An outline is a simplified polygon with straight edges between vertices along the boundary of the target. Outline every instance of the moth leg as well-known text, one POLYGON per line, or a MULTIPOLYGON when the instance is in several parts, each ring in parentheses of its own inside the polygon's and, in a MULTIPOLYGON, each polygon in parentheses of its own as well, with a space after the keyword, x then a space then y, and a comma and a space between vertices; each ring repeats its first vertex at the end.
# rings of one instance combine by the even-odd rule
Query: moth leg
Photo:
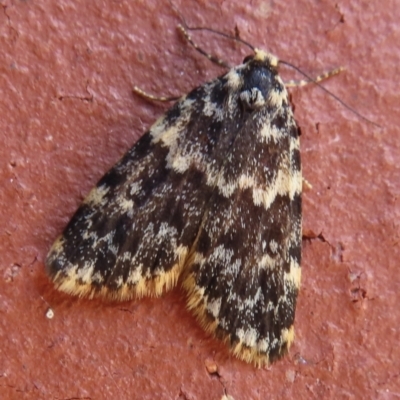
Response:
POLYGON ((155 96, 144 91, 135 85, 132 90, 133 92, 134 93, 148 100, 152 101, 167 102, 176 101, 181 97, 173 96, 168 97, 164 96, 155 96))
MULTIPOLYGON (((199 52, 213 62, 220 66, 231 69, 230 65, 221 59, 208 53, 196 44, 193 40, 188 32, 183 26, 179 24, 178 28, 183 34, 186 40, 199 52)), ((146 92, 137 86, 134 86, 132 90, 134 93, 148 100, 152 101, 167 102, 176 101, 181 97, 173 96, 155 96, 146 92)))
POLYGON ((312 184, 304 177, 302 177, 302 187, 304 191, 306 189, 311 190, 313 188, 312 184))
POLYGON ((318 83, 329 78, 338 74, 345 70, 345 68, 343 67, 339 67, 337 68, 319 75, 314 79, 308 80, 292 80, 285 82, 285 86, 288 87, 302 87, 307 85, 310 84, 318 83))

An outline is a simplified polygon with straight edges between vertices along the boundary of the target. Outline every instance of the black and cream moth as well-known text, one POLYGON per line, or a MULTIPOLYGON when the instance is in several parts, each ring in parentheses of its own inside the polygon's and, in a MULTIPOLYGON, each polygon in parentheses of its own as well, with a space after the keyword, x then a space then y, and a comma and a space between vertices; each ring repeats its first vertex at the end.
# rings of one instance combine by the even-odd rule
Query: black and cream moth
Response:
POLYGON ((301 203, 302 181, 299 145, 299 131, 294 120, 286 88, 278 74, 278 58, 255 48, 254 54, 222 76, 195 89, 175 103, 99 182, 86 198, 49 252, 46 262, 47 272, 58 289, 73 295, 123 300, 145 296, 158 296, 180 283, 187 292, 187 304, 206 331, 227 343, 235 356, 259 366, 268 364, 286 353, 294 338, 294 319, 301 274, 301 203))

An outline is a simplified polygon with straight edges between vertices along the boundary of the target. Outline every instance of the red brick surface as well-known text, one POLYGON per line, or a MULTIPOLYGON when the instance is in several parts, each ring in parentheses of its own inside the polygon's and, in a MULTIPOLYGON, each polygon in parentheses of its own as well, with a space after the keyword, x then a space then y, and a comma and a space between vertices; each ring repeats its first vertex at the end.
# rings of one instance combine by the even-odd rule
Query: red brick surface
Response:
MULTIPOLYGON (((221 399, 224 393, 237 399, 351 399, 356 398, 391 399, 400 397, 400 291, 399 266, 400 177, 399 96, 400 30, 396 1, 369 2, 361 0, 339 3, 312 0, 199 2, 173 1, 191 25, 204 25, 232 33, 237 25, 241 36, 255 45, 271 51, 313 75, 343 64, 348 70, 324 85, 368 118, 382 125, 381 130, 355 116, 315 86, 292 90, 296 117, 302 131, 302 152, 305 178, 314 186, 304 194, 304 231, 323 235, 303 243, 303 279, 296 320, 296 340, 289 356, 267 369, 258 369, 230 357, 223 345, 205 335, 185 308, 184 296, 179 288, 160 298, 113 304, 75 299, 55 291, 45 275, 43 263, 48 250, 90 188, 164 111, 166 105, 148 103, 130 93, 134 83, 154 94, 179 95, 223 72, 189 47, 175 30, 179 19, 168 1, 2 1, 0 11, 0 182, 0 399, 221 399), (49 306, 54 312, 54 319, 45 318, 49 306)), ((236 65, 248 51, 209 33, 196 33, 196 39, 205 48, 236 65)), ((289 79, 297 75, 285 69, 281 75, 289 79)))

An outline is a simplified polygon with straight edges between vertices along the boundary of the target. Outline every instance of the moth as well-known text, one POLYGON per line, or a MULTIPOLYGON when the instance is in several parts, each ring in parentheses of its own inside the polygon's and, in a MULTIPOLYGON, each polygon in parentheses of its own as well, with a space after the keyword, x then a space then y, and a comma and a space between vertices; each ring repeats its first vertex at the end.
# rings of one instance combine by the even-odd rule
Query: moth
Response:
POLYGON ((83 202, 47 256, 46 269, 57 289, 73 295, 121 300, 160 295, 180 283, 187 294, 187 305, 205 330, 226 343, 236 357, 259 366, 266 365, 285 354, 294 340, 294 318, 301 277, 302 199, 302 179, 299 140, 300 133, 294 119, 286 88, 278 73, 279 59, 259 49, 254 49, 254 54, 245 58, 243 62, 218 78, 196 88, 175 103, 96 185, 83 202))

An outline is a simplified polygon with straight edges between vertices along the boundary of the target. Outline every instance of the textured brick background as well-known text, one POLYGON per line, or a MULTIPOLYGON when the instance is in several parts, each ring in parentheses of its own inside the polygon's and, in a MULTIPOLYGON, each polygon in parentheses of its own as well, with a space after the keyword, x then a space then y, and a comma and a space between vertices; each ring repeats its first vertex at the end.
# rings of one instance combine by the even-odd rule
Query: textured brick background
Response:
MULTIPOLYGON (((225 392, 236 400, 273 398, 290 399, 345 399, 360 398, 391 399, 400 397, 400 332, 399 225, 400 171, 399 103, 400 28, 396 1, 371 2, 364 0, 340 2, 309 0, 263 1, 172 1, 191 24, 209 26, 232 34, 236 25, 243 38, 314 74, 345 64, 347 71, 324 85, 368 118, 382 125, 381 130, 355 116, 315 86, 291 90, 296 118, 302 130, 302 152, 305 178, 314 186, 304 195, 304 231, 320 237, 303 242, 303 279, 296 320, 296 340, 288 357, 267 369, 258 370, 231 357, 220 343, 205 335, 185 308, 184 296, 179 288, 160 298, 114 304, 75 299, 55 291, 45 275, 43 263, 48 249, 92 186, 164 111, 167 105, 147 102, 130 93, 134 83, 153 94, 179 95, 224 72, 194 51, 176 31, 179 19, 168 1, 14 1, 1 1, 0 24, 0 388, 0 399, 221 399, 225 392), (53 320, 45 317, 49 306, 55 313, 53 320), (206 367, 218 367, 218 373, 209 374, 206 367)), ((237 65, 248 50, 207 32, 194 35, 204 48, 237 65)), ((285 70, 281 73, 286 80, 297 77, 294 71, 285 70)))

